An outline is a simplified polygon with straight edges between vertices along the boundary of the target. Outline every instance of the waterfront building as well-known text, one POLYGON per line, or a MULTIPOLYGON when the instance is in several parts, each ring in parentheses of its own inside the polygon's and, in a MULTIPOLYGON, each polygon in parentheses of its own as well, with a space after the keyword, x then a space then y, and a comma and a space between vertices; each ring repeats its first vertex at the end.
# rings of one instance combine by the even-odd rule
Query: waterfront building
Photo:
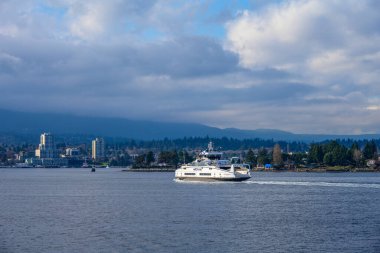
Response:
POLYGON ((26 163, 29 165, 33 166, 52 167, 63 167, 68 165, 68 160, 64 158, 59 158, 59 153, 56 147, 54 137, 51 133, 43 133, 40 137, 40 143, 38 147, 35 151, 35 158, 30 158, 26 159, 26 163))
POLYGON ((25 152, 23 151, 18 152, 20 153, 15 154, 14 160, 15 159, 17 161, 24 162, 25 160, 25 152))
POLYGON ((103 138, 96 138, 96 139, 92 141, 92 159, 96 160, 100 160, 105 158, 105 143, 103 138))
POLYGON ((68 159, 64 158, 41 158, 43 159, 37 158, 28 158, 25 160, 26 164, 27 164, 38 167, 67 167, 68 165, 68 159))
POLYGON ((80 150, 77 148, 66 148, 65 152, 65 156, 68 157, 76 157, 80 156, 80 150))
POLYGON ((40 143, 37 149, 36 148, 35 156, 39 158, 39 159, 46 158, 58 158, 58 152, 56 148, 55 143, 54 136, 50 133, 42 133, 40 137, 40 143))

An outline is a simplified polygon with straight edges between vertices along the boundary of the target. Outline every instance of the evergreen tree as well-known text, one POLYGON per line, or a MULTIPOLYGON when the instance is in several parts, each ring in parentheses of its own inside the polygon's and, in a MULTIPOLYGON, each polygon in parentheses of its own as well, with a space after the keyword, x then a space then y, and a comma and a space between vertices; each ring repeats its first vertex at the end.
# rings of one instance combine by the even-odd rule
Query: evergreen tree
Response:
POLYGON ((134 165, 137 166, 143 166, 145 163, 146 155, 144 154, 142 154, 140 155, 135 158, 134 165))
POLYGON ((338 146, 334 148, 332 152, 333 152, 333 158, 335 165, 347 165, 348 160, 347 157, 347 150, 348 152, 347 148, 341 145, 338 145, 338 146))
POLYGON ((155 159, 154 155, 152 151, 149 151, 146 156, 146 163, 147 165, 151 165, 155 160, 155 159))
POLYGON ((358 143, 355 141, 354 141, 351 147, 351 150, 360 150, 358 143))
POLYGON ((355 163, 356 164, 355 156, 355 152, 357 156, 358 153, 357 152, 358 149, 360 151, 358 143, 356 141, 354 142, 353 142, 349 150, 348 149, 348 153, 347 155, 348 159, 351 163, 355 163))
POLYGON ((169 164, 171 159, 170 158, 170 152, 166 151, 162 151, 159 153, 158 162, 161 163, 169 164))
POLYGON ((331 141, 323 146, 323 150, 325 154, 329 152, 333 152, 335 148, 336 149, 339 148, 340 145, 339 144, 336 140, 332 141, 331 141))
POLYGON ((178 150, 175 150, 171 152, 171 162, 169 162, 173 165, 177 166, 179 162, 179 157, 177 151, 178 150))
POLYGON ((305 153, 293 153, 289 158, 295 162, 295 164, 300 165, 298 164, 302 164, 304 163, 304 159, 308 157, 307 156, 305 153))
POLYGON ((249 150, 246 155, 245 160, 245 162, 251 165, 252 168, 253 166, 256 162, 256 157, 252 149, 249 149, 249 150))
POLYGON ((260 148, 258 153, 257 162, 260 165, 264 165, 268 163, 269 163, 268 154, 267 150, 264 148, 260 148))
POLYGON ((333 160, 333 156, 332 152, 327 152, 324 156, 323 161, 325 164, 330 165, 335 165, 333 160))
POLYGON ((159 154, 158 162, 172 165, 177 165, 179 161, 179 157, 177 151, 175 150, 171 151, 161 151, 159 154))
POLYGON ((334 165, 348 165, 350 158, 348 149, 345 146, 341 145, 336 141, 331 141, 323 146, 323 150, 325 153, 322 161, 328 165, 336 166, 334 165))
POLYGON ((376 158, 377 154, 377 148, 376 144, 374 140, 373 140, 369 142, 366 142, 365 146, 363 150, 363 158, 366 159, 372 159, 376 158))
POLYGON ((317 144, 312 144, 309 151, 308 160, 311 163, 322 163, 324 158, 324 154, 322 146, 317 144))

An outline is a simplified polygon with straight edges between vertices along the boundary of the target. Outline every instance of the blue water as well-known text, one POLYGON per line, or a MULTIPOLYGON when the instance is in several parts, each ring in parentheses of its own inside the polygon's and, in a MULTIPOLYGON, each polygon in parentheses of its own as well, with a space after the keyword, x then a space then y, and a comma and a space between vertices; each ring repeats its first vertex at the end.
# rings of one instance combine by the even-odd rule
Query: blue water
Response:
POLYGON ((126 173, 116 169, 98 169, 96 173, 90 173, 88 169, 0 169, 0 252, 196 252, 380 252, 380 173, 255 173, 253 179, 242 183, 186 183, 173 181, 173 173, 126 173))

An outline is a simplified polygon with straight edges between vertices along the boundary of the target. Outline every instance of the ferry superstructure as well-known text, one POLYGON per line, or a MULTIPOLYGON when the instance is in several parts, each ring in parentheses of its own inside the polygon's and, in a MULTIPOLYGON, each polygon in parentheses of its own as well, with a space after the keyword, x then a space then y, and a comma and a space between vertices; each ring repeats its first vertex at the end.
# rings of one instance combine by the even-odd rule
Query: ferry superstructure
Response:
POLYGON ((238 157, 234 157, 229 160, 223 159, 223 153, 221 152, 214 151, 212 142, 210 142, 207 150, 202 151, 198 156, 196 160, 191 163, 183 165, 175 171, 175 177, 177 180, 190 181, 243 181, 251 178, 251 174, 250 165, 242 163, 238 157))

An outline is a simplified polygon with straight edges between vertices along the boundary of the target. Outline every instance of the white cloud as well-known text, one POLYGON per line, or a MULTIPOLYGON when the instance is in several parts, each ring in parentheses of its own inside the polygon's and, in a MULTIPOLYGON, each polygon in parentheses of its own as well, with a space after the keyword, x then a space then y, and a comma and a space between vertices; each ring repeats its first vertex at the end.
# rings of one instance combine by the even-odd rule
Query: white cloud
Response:
MULTIPOLYGON (((258 12, 252 11, 245 11, 226 24, 227 34, 225 47, 239 55, 239 64, 243 67, 251 70, 269 68, 285 71, 291 74, 293 82, 307 84, 315 87, 315 91, 294 102, 296 106, 284 106, 286 117, 292 121, 293 127, 284 120, 282 126, 301 130, 309 122, 326 122, 313 131, 332 132, 344 132, 350 129, 373 132, 380 123, 380 119, 374 114, 378 112, 378 95, 380 91, 380 7, 379 1, 369 0, 358 1, 352 0, 345 1, 333 0, 293 0, 281 2, 282 4, 272 5, 258 12), (304 122, 298 126, 299 119, 304 122)), ((291 79, 284 79, 284 83, 291 79)))
POLYGON ((70 26, 70 30, 72 34, 80 37, 84 39, 91 38, 95 37, 103 33, 105 29, 105 25, 106 13, 103 5, 95 3, 82 7, 84 9, 82 14, 73 13, 75 9, 70 11, 70 13, 73 17, 70 26))
POLYGON ((375 105, 371 105, 371 106, 366 107, 367 110, 376 111, 380 110, 380 106, 375 105))
POLYGON ((6 53, 0 52, 0 62, 4 61, 5 62, 12 64, 17 64, 21 62, 21 59, 17 57, 6 53))
POLYGON ((247 11, 227 24, 227 48, 239 54, 241 65, 247 68, 253 68, 271 67, 297 73, 301 73, 308 82, 326 85, 330 85, 338 80, 373 85, 373 79, 380 79, 379 73, 373 76, 373 70, 378 68, 380 64, 377 56, 380 51, 379 6, 376 2, 367 0, 361 1, 340 1, 336 0, 330 1, 304 0, 300 1, 287 1, 280 5, 273 6, 259 13, 247 11))
POLYGON ((0 35, 12 37, 16 37, 19 32, 19 31, 18 27, 14 25, 8 24, 9 25, 4 25, 0 27, 0 35))

